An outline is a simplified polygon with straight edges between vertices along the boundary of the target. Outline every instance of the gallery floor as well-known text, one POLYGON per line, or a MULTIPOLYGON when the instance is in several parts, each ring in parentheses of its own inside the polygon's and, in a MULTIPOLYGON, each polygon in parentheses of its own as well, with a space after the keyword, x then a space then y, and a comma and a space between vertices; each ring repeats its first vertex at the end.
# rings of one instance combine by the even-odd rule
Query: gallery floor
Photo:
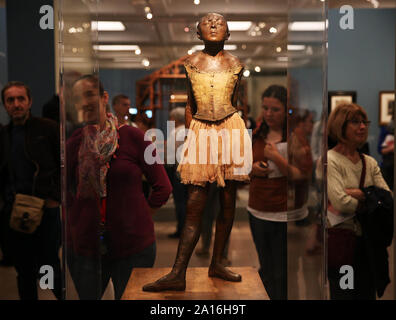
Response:
MULTIPOLYGON (((306 246, 309 235, 312 229, 312 225, 300 226, 290 223, 288 227, 288 266, 289 274, 288 295, 289 299, 321 299, 327 291, 324 283, 322 270, 323 260, 321 254, 311 255, 306 255, 306 246)), ((246 206, 248 193, 246 188, 238 191, 237 210, 234 225, 231 236, 228 255, 230 262, 230 268, 251 266, 258 269, 259 265, 247 218, 246 206)), ((173 233, 176 227, 172 198, 166 205, 155 214, 155 227, 157 242, 157 255, 154 267, 171 267, 176 254, 178 239, 169 239, 168 234, 173 233)), ((10 267, 0 267, 0 300, 18 299, 15 268, 10 267)), ((189 266, 194 267, 207 267, 210 262, 210 257, 200 257, 193 253, 189 266)), ((74 290, 70 277, 66 276, 69 290, 68 297, 72 299, 77 297, 74 290)), ((39 290, 39 299, 54 299, 52 293, 48 290, 39 290)), ((387 289, 382 299, 394 299, 392 283, 387 289)), ((102 299, 106 300, 114 298, 112 286, 109 285, 102 299)), ((390 262, 393 266, 393 258, 391 254, 390 262)), ((395 277, 391 273, 391 280, 395 277)), ((197 248, 201 247, 199 241, 197 248)))

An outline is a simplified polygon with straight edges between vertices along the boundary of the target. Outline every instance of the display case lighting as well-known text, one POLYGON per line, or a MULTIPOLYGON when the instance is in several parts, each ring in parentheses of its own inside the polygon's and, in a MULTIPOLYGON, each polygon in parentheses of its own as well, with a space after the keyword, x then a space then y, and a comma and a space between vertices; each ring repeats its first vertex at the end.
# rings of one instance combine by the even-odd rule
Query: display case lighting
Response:
POLYGON ((133 115, 136 114, 137 114, 137 109, 135 108, 129 108, 129 113, 133 115))
POLYGON ((288 27, 289 31, 324 31, 328 24, 328 20, 325 21, 327 22, 321 21, 297 21, 289 23, 288 27))
POLYGON ((92 30, 103 31, 125 31, 126 29, 125 25, 120 21, 91 21, 92 30))
POLYGON ((287 49, 290 51, 301 51, 306 49, 306 46, 305 45, 301 45, 289 44, 291 45, 287 45, 287 49))
POLYGON ((140 46, 134 45, 95 45, 92 47, 96 50, 103 51, 135 51, 141 48, 138 47, 140 46))
POLYGON ((252 22, 250 21, 230 21, 226 24, 228 24, 229 31, 245 31, 249 30, 252 24, 252 22))

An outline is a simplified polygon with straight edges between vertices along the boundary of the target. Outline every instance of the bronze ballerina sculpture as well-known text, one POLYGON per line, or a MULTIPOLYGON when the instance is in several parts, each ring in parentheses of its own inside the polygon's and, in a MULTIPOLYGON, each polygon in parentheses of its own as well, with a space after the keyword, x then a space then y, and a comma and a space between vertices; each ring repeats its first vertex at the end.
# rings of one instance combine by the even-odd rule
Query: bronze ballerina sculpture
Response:
POLYGON ((226 20, 221 14, 209 13, 201 19, 197 27, 198 38, 203 41, 205 46, 204 50, 191 55, 185 62, 185 66, 189 87, 189 96, 186 108, 186 126, 189 130, 178 169, 182 183, 189 184, 189 194, 185 224, 182 232, 174 265, 171 272, 158 280, 143 287, 143 291, 155 292, 169 290, 184 291, 186 286, 186 272, 189 260, 200 236, 202 213, 205 205, 209 184, 216 182, 221 187, 220 212, 217 218, 215 239, 212 260, 208 271, 209 276, 236 282, 241 281, 241 275, 234 273, 221 264, 222 254, 231 231, 234 219, 237 181, 248 181, 252 160, 251 142, 243 120, 239 115, 236 109, 238 86, 243 70, 241 62, 234 56, 224 50, 224 43, 230 36, 226 20), (215 155, 215 161, 198 161, 196 156, 192 162, 188 155, 192 148, 198 156, 204 154, 203 159, 207 160, 207 154, 215 155), (202 144, 202 140, 198 139, 200 132, 210 132, 210 145, 202 144), (242 153, 243 165, 232 158, 231 149, 237 149, 238 157, 242 153), (230 138, 232 131, 238 133, 230 138), (229 133, 223 135, 219 133, 225 131, 229 133), (222 135, 223 140, 218 139, 222 135), (239 145, 235 140, 239 140, 239 145))

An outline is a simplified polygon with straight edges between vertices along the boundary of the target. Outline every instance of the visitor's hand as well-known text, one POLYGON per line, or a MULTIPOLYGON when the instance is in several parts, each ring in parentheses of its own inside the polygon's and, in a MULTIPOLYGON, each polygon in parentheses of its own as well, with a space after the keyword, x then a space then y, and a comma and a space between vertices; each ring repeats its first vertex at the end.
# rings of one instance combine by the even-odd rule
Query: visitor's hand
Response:
POLYGON ((258 161, 253 163, 251 174, 252 176, 267 177, 269 173, 270 173, 274 170, 267 168, 263 168, 265 167, 260 166, 260 161, 258 161))
POLYGON ((392 142, 390 142, 387 146, 382 148, 381 153, 384 155, 394 152, 394 143, 392 142))
POLYGON ((277 159, 276 158, 280 156, 279 152, 274 143, 270 142, 267 142, 265 147, 264 150, 264 156, 268 159, 273 161, 277 159))
POLYGON ((358 200, 363 202, 364 200, 365 202, 365 196, 364 192, 360 189, 354 188, 348 188, 350 189, 345 189, 345 192, 349 195, 358 200))

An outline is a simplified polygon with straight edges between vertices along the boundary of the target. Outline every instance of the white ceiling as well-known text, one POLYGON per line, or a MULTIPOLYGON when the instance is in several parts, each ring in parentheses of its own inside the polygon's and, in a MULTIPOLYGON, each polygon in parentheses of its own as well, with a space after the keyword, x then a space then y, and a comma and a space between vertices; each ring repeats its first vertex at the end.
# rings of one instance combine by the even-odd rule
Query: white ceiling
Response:
MULTIPOLYGON (((234 44, 238 49, 231 52, 237 56, 250 68, 258 65, 263 70, 275 70, 284 69, 288 63, 277 61, 278 57, 289 56, 289 64, 315 64, 320 62, 324 52, 325 38, 324 32, 288 32, 288 23, 292 21, 324 21, 324 3, 319 0, 201 0, 199 5, 195 5, 193 0, 63 0, 63 15, 64 23, 63 42, 65 46, 64 56, 78 63, 79 58, 92 58, 90 50, 91 44, 119 44, 138 45, 143 53, 137 55, 133 52, 96 52, 95 58, 102 68, 142 68, 142 60, 147 59, 151 62, 149 68, 158 68, 187 54, 188 50, 201 43, 196 36, 195 23, 208 12, 217 12, 223 14, 228 21, 252 21, 252 28, 247 31, 232 31, 227 44, 234 44), (102 21, 122 21, 127 30, 119 32, 91 32, 87 27, 83 33, 68 34, 69 27, 81 27, 85 23, 96 19, 102 21), (305 44, 305 50, 298 52, 287 52, 287 44, 305 44), (252 36, 251 32, 261 22, 265 22, 266 26, 260 30, 261 35, 252 36), (153 19, 147 20, 145 10, 146 5, 151 8, 153 19), (274 34, 268 31, 273 26, 279 31, 274 34), (281 52, 276 51, 277 46, 282 48, 281 52), (187 26, 189 31, 184 31, 187 26)), ((343 1, 333 0, 329 3, 331 8, 349 4, 356 8, 361 7, 374 8, 367 0, 355 0, 343 1)), ((380 1, 380 7, 395 7, 395 0, 380 1)))

